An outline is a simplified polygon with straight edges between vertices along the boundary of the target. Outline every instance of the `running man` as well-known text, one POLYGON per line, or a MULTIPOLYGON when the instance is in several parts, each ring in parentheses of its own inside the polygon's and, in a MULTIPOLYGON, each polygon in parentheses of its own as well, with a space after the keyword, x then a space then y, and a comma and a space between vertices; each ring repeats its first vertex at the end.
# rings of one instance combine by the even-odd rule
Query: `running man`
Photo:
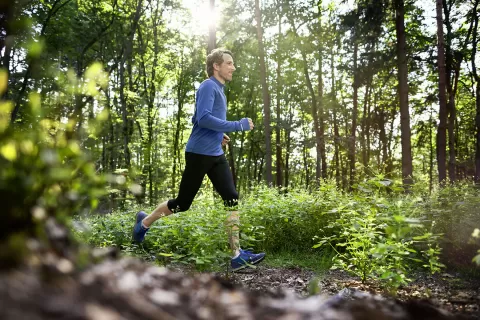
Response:
POLYGON ((259 263, 264 259, 265 253, 256 254, 248 250, 241 250, 239 242, 239 213, 236 208, 238 204, 238 194, 235 188, 231 171, 222 148, 231 139, 223 132, 245 131, 252 130, 255 126, 250 118, 244 118, 239 121, 226 121, 227 102, 224 90, 225 82, 232 80, 232 76, 235 69, 232 52, 224 49, 215 49, 207 56, 206 69, 209 78, 202 82, 197 92, 196 97, 195 111, 192 119, 193 127, 192 132, 186 146, 185 155, 186 163, 177 198, 163 202, 149 215, 142 211, 138 212, 133 230, 133 239, 137 242, 142 242, 151 225, 157 220, 170 214, 185 211, 189 209, 200 187, 205 175, 207 175, 222 198, 226 207, 230 209, 226 224, 230 247, 232 251, 231 267, 234 272, 259 263))

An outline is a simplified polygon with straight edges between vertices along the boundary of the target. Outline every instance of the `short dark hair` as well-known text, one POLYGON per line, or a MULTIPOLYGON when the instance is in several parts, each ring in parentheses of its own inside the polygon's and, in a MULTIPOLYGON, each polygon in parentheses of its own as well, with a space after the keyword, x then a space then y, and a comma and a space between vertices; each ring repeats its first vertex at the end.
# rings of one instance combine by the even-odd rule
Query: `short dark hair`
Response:
POLYGON ((220 64, 224 62, 223 57, 224 54, 229 54, 233 59, 233 55, 232 52, 226 49, 222 48, 217 48, 212 50, 210 54, 208 54, 206 61, 206 68, 207 76, 209 77, 213 76, 214 72, 214 68, 213 66, 216 62, 216 64, 220 64))

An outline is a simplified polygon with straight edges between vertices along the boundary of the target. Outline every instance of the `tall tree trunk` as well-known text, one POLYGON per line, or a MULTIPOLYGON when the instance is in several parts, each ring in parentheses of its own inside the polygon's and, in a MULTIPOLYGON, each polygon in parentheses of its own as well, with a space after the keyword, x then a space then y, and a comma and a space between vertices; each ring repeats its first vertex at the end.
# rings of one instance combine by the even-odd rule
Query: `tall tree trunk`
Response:
POLYGON ((406 49, 406 40, 404 20, 405 12, 403 0, 395 0, 396 14, 397 53, 398 75, 398 88, 400 104, 401 139, 402 153, 402 174, 404 186, 409 187, 413 182, 412 177, 413 173, 411 144, 411 135, 410 120, 408 100, 408 75, 406 49))
POLYGON ((435 124, 433 117, 433 110, 430 111, 429 128, 429 149, 430 153, 429 166, 429 191, 431 195, 431 193, 433 189, 433 177, 434 157, 433 130, 434 122, 435 124))
MULTIPOLYGON (((318 113, 318 104, 316 95, 310 77, 308 67, 308 63, 306 53, 304 48, 302 44, 300 44, 300 49, 303 62, 303 69, 306 81, 307 87, 309 91, 311 98, 311 112, 314 123, 314 128, 316 144, 316 170, 315 172, 316 182, 317 187, 320 183, 321 173, 322 139, 320 127, 320 123, 318 113)), ((296 35, 297 39, 300 39, 296 29, 292 20, 290 22, 293 28, 296 35)))
POLYGON ((456 161, 455 138, 455 134, 454 129, 456 120, 455 99, 454 84, 453 86, 454 79, 452 79, 452 72, 455 72, 454 59, 452 48, 452 24, 450 18, 451 9, 454 1, 444 0, 442 4, 445 17, 444 24, 447 30, 445 48, 445 67, 446 79, 447 101, 446 107, 447 109, 447 118, 448 146, 449 157, 448 164, 448 175, 451 183, 455 182, 456 178, 456 161))
POLYGON ((181 124, 181 120, 183 116, 183 108, 185 97, 185 90, 183 87, 185 86, 186 76, 184 71, 185 63, 184 57, 182 54, 181 68, 177 81, 177 90, 176 94, 177 102, 176 124, 175 129, 173 151, 172 179, 172 184, 171 188, 172 190, 173 196, 176 196, 176 190, 177 185, 176 181, 177 173, 177 163, 180 159, 180 139, 182 128, 181 124))
POLYGON ((476 144, 475 163, 475 180, 476 184, 480 184, 480 78, 476 76, 476 114, 475 121, 476 131, 475 140, 476 144))
POLYGON ((264 109, 264 122, 265 144, 265 161, 266 181, 268 186, 271 186, 273 182, 272 175, 272 157, 271 144, 270 111, 270 97, 267 82, 266 68, 264 48, 263 42, 262 19, 259 0, 255 0, 255 12, 257 27, 256 26, 259 51, 260 77, 262 85, 262 94, 264 109))
MULTIPOLYGON (((450 18, 450 14, 455 3, 455 1, 444 1, 443 6, 445 17, 445 23, 447 31, 446 38, 446 79, 448 99, 447 105, 448 121, 448 131, 449 159, 448 166, 449 178, 452 183, 457 180, 456 150, 456 136, 455 129, 457 126, 455 97, 457 94, 458 84, 461 66, 473 29, 475 19, 470 19, 470 26, 461 48, 461 49, 455 52, 452 48, 452 43, 454 36, 452 29, 452 22, 450 18)), ((473 8, 471 12, 476 11, 479 1, 476 0, 473 8)))
POLYGON ((477 12, 478 6, 479 1, 477 0, 475 3, 472 16, 474 21, 473 35, 472 44, 472 49, 471 62, 473 75, 476 83, 475 89, 476 99, 476 110, 475 125, 476 129, 475 138, 475 143, 476 147, 475 154, 475 180, 476 184, 480 184, 480 76, 477 71, 475 62, 477 51, 478 41, 478 31, 479 17, 477 12))
POLYGON ((276 113, 276 183, 277 187, 281 187, 283 182, 282 167, 282 156, 281 133, 281 79, 281 45, 280 47, 282 31, 281 28, 282 15, 281 12, 278 16, 278 32, 277 55, 277 72, 276 113))
MULTIPOLYGON (((348 153, 346 157, 342 154, 340 156, 340 162, 342 181, 342 189, 346 191, 349 187, 350 182, 349 179, 349 171, 348 167, 349 163, 349 155, 348 153)), ((349 128, 347 123, 345 129, 345 133, 347 133, 349 128)))
POLYGON ((351 130, 349 160, 350 164, 349 173, 350 178, 349 183, 351 189, 355 181, 355 163, 356 141, 356 135, 358 111, 358 90, 359 86, 358 67, 358 42, 356 34, 354 37, 353 68, 354 75, 353 86, 353 104, 352 121, 351 130))
POLYGON ((106 107, 108 110, 108 115, 109 113, 107 125, 108 127, 108 132, 107 134, 108 138, 107 151, 108 163, 107 172, 114 172, 116 168, 115 167, 115 141, 114 124, 114 120, 112 119, 113 115, 113 113, 111 109, 110 96, 110 95, 107 89, 105 94, 106 100, 106 107))
POLYGON ((318 186, 320 182, 321 174, 322 141, 322 137, 320 128, 320 124, 318 112, 318 103, 316 95, 310 77, 308 67, 308 63, 304 45, 301 43, 299 35, 293 19, 290 15, 289 20, 299 44, 300 48, 300 52, 302 57, 303 63, 303 69, 305 77, 307 87, 311 97, 311 112, 314 123, 314 127, 316 146, 316 168, 315 175, 316 185, 318 186))
POLYGON ((334 54, 334 48, 333 43, 330 48, 330 61, 331 85, 331 99, 333 116, 334 136, 333 142, 334 144, 334 151, 335 173, 335 177, 336 185, 339 186, 341 185, 340 176, 340 169, 339 146, 339 139, 340 139, 338 122, 337 117, 337 109, 338 103, 336 97, 335 69, 334 60, 335 55, 334 54))
POLYGON ((456 120, 456 111, 454 94, 450 84, 447 85, 448 97, 447 109, 448 117, 448 121, 447 125, 448 131, 448 148, 449 152, 448 169, 448 174, 450 182, 452 183, 456 181, 456 161, 455 138, 455 131, 454 131, 456 120))
POLYGON ((304 72, 306 79, 306 84, 311 96, 311 112, 314 122, 314 129, 316 141, 316 172, 315 176, 316 180, 317 187, 320 183, 321 173, 322 141, 320 126, 319 116, 318 115, 317 100, 312 83, 310 77, 308 69, 308 64, 306 54, 304 49, 302 47, 301 52, 303 58, 304 72))
MULTIPOLYGON (((371 126, 371 118, 372 120, 371 111, 372 103, 370 99, 369 98, 367 105, 367 113, 366 134, 366 162, 368 167, 370 163, 371 151, 371 132, 370 134, 371 126)), ((373 104, 374 108, 376 108, 378 99, 378 93, 374 90, 376 89, 372 88, 371 91, 373 91, 373 104)), ((372 93, 369 94, 372 95, 372 93)))
POLYGON ((128 114, 127 102, 125 96, 125 70, 126 64, 131 62, 130 59, 133 49, 133 41, 140 17, 143 0, 138 0, 135 14, 132 23, 132 27, 128 36, 124 44, 124 52, 120 66, 120 70, 119 74, 120 80, 120 101, 122 109, 122 116, 123 124, 122 128, 123 136, 124 160, 125 166, 128 170, 130 168, 131 154, 129 147, 129 140, 131 128, 131 118, 133 115, 128 114))
POLYGON ((318 92, 318 100, 319 136, 320 146, 319 144, 320 154, 319 158, 317 154, 317 161, 321 161, 321 177, 325 180, 327 177, 327 164, 326 159, 325 136, 325 114, 323 96, 323 33, 321 17, 322 17, 322 1, 318 0, 317 4, 318 10, 318 26, 319 24, 318 37, 319 44, 318 51, 318 84, 317 88, 318 92))
MULTIPOLYGON (((142 60, 141 60, 143 72, 144 93, 147 101, 147 130, 143 145, 144 163, 142 172, 143 174, 143 187, 146 192, 148 186, 148 196, 149 204, 153 206, 153 168, 152 153, 154 122, 156 112, 155 109, 156 82, 159 53, 158 36, 159 30, 158 23, 163 12, 163 10, 159 13, 160 2, 157 2, 153 18, 153 59, 150 70, 150 77, 148 77, 146 64, 144 59, 146 54, 142 54, 142 60), (149 78, 149 83, 146 82, 149 78)), ((148 47, 148 43, 143 44, 144 49, 148 47)))
POLYGON ((443 0, 437 0, 436 3, 437 38, 438 57, 437 64, 438 62, 439 82, 439 122, 437 132, 437 139, 436 143, 437 151, 437 160, 439 180, 440 184, 444 184, 446 179, 446 123, 447 119, 446 98, 446 84, 445 61, 445 50, 443 30, 442 4, 443 0))
POLYGON ((208 43, 207 54, 211 53, 212 50, 216 48, 216 28, 215 21, 213 18, 215 7, 215 0, 209 0, 210 13, 212 13, 212 18, 210 19, 209 26, 209 34, 208 43))
POLYGON ((375 42, 371 42, 369 45, 368 53, 368 65, 366 73, 366 78, 365 93, 363 107, 363 111, 361 125, 362 134, 361 145, 362 163, 365 169, 369 167, 369 155, 370 139, 369 135, 370 125, 370 103, 373 89, 372 85, 373 81, 373 70, 375 47, 375 42))
MULTIPOLYGON (((236 169, 237 167, 236 173, 234 176, 234 182, 237 187, 239 173, 241 173, 245 167, 245 163, 242 161, 244 153, 246 138, 246 132, 241 132, 240 143, 240 148, 236 161, 236 169)), ((251 87, 245 101, 245 109, 242 110, 247 110, 247 113, 256 114, 255 111, 254 104, 255 84, 252 83, 251 87)), ((250 165, 251 150, 248 157, 247 164, 247 179, 249 179, 249 170, 248 166, 250 165)), ((233 141, 229 141, 229 150, 233 150, 234 146, 233 141)), ((237 118, 240 118, 240 111, 238 107, 236 110, 237 114, 237 118)), ((242 185, 245 185, 244 180, 247 180, 241 178, 240 181, 242 181, 242 185)), ((229 101, 228 97, 226 101, 229 101)), ((245 174, 242 175, 245 177, 245 174)))

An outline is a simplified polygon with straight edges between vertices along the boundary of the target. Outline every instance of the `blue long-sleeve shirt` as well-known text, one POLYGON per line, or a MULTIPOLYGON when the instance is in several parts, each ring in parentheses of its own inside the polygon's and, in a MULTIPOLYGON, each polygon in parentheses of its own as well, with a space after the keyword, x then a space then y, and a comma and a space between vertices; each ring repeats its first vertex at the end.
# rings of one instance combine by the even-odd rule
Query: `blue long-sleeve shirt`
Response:
POLYGON ((217 156, 223 154, 221 143, 223 139, 223 133, 226 132, 249 130, 248 118, 244 118, 239 121, 226 121, 227 104, 226 97, 223 90, 225 86, 212 76, 208 79, 202 82, 197 92, 196 97, 195 111, 192 120, 193 125, 192 132, 186 146, 186 152, 190 152, 204 155, 217 156))

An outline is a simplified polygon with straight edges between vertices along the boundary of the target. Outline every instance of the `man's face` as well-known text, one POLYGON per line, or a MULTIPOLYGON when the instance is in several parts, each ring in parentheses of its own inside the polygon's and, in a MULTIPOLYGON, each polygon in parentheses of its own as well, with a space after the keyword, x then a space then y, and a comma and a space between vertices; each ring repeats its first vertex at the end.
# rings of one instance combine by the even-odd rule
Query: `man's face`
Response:
POLYGON ((223 63, 219 64, 214 64, 214 67, 217 72, 218 77, 224 82, 233 80, 232 79, 232 75, 233 73, 236 69, 234 65, 233 58, 228 54, 223 54, 223 63))

